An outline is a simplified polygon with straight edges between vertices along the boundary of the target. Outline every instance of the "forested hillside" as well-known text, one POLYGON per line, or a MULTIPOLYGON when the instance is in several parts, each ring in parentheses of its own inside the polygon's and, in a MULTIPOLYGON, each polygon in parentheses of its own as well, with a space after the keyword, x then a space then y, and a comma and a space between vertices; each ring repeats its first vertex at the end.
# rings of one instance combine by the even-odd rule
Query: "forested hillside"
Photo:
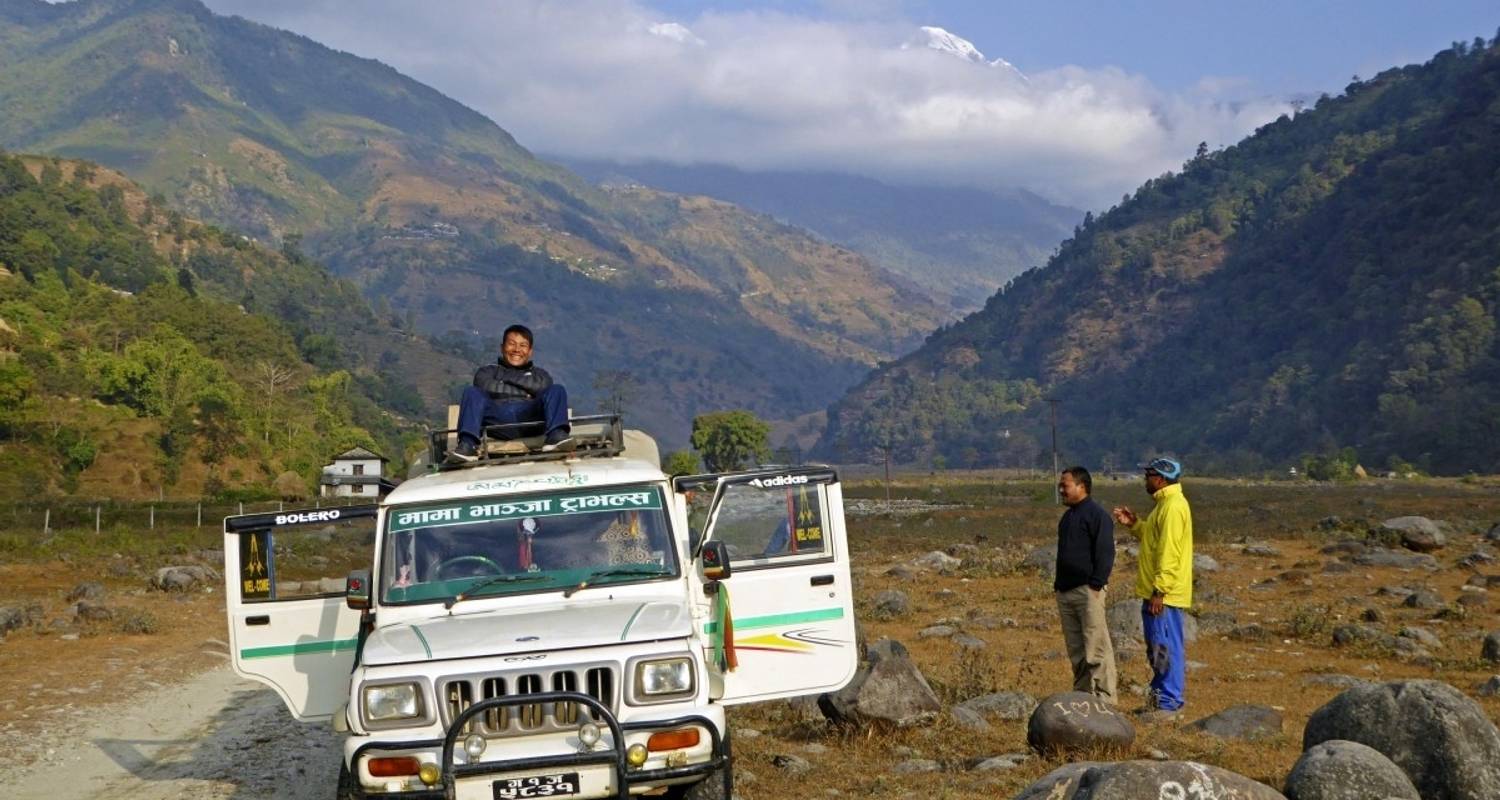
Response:
POLYGON ((97 497, 270 495, 283 472, 295 472, 304 493, 313 491, 320 466, 353 444, 375 448, 400 463, 416 422, 426 422, 428 403, 400 378, 399 362, 444 358, 378 321, 356 290, 289 248, 279 254, 251 244, 244 237, 185 219, 118 175, 87 163, 0 154, 0 437, 0 497, 13 499, 65 492, 97 497), (389 353, 391 370, 375 371, 360 343, 369 337, 406 342, 416 354, 389 353))
MULTIPOLYGON (((950 313, 912 285, 845 249, 728 204, 655 192, 608 192, 532 155, 493 121, 380 63, 335 51, 298 35, 211 12, 196 0, 11 0, 0 8, 0 147, 92 160, 121 170, 183 212, 278 246, 301 235, 299 247, 363 289, 383 319, 395 317, 471 356, 492 359, 497 335, 509 322, 526 321, 538 330, 538 359, 569 385, 579 410, 597 408, 599 375, 624 373, 638 385, 635 421, 676 447, 684 444, 693 414, 728 406, 749 407, 766 416, 787 418, 826 406, 877 362, 907 351, 950 313)), ((433 395, 469 378, 471 365, 450 374, 420 371, 421 389, 433 395)))
POLYGON ((922 348, 874 375, 833 407, 823 446, 848 455, 890 450, 899 460, 940 457, 952 464, 1033 464, 1045 438, 1046 397, 1058 401, 1062 448, 1068 459, 1120 465, 1156 449, 1185 454, 1196 467, 1250 470, 1293 464, 1300 455, 1350 447, 1372 468, 1404 460, 1441 472, 1500 470, 1500 339, 1500 53, 1492 41, 1457 44, 1425 64, 1390 70, 1266 126, 1241 143, 1216 153, 1201 149, 1179 172, 1151 180, 1106 213, 1089 219, 1046 266, 1019 277, 990 299, 983 311, 931 336, 922 348))

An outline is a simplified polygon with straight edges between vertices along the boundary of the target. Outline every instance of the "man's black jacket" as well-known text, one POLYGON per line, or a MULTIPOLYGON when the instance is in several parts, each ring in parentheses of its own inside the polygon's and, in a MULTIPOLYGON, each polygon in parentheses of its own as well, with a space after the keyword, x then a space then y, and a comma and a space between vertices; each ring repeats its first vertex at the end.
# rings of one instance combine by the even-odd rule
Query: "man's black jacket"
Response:
POLYGON ((552 385, 553 381, 549 373, 529 361, 520 367, 512 367, 501 359, 498 363, 484 366, 476 371, 473 382, 475 386, 487 392, 493 401, 531 400, 552 385))
POLYGON ((1109 580, 1115 555, 1112 519, 1107 511, 1090 497, 1064 513, 1058 524, 1058 551, 1056 577, 1054 583, 1054 591, 1067 591, 1085 584, 1095 589, 1102 589, 1109 580))

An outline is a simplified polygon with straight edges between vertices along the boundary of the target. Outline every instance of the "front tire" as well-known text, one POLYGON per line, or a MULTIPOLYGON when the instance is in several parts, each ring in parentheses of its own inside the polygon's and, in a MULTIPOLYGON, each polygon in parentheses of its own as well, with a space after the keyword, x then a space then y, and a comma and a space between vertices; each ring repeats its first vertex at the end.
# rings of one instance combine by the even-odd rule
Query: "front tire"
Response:
POLYGON ((726 731, 722 744, 726 765, 711 773, 698 782, 686 786, 674 787, 666 796, 675 800, 731 800, 733 784, 733 763, 730 739, 726 731))
POLYGON ((365 796, 350 772, 347 764, 341 763, 335 798, 339 800, 365 800, 365 796))

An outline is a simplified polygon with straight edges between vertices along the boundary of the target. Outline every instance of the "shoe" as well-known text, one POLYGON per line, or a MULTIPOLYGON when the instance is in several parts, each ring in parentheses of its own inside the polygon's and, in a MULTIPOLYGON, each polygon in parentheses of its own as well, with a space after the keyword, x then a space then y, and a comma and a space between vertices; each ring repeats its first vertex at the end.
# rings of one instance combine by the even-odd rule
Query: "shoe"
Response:
POLYGON ((452 464, 457 464, 474 462, 478 457, 476 444, 466 439, 462 439, 454 450, 450 451, 445 459, 445 463, 452 464))
POLYGON ((566 452, 574 450, 578 444, 567 429, 560 427, 548 432, 542 452, 566 452))
POLYGON ((1150 707, 1136 710, 1133 715, 1142 723, 1152 723, 1168 721, 1175 719, 1181 714, 1181 709, 1173 709, 1149 708, 1150 707))

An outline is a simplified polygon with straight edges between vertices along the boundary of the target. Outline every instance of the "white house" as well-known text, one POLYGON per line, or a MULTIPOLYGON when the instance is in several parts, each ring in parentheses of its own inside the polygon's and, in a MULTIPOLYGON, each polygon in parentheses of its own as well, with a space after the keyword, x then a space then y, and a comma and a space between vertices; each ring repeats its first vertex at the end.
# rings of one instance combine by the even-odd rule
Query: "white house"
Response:
POLYGON ((363 447, 356 447, 335 457, 332 463, 323 467, 319 492, 321 497, 363 497, 374 499, 394 489, 395 483, 383 476, 383 468, 388 459, 363 447))

